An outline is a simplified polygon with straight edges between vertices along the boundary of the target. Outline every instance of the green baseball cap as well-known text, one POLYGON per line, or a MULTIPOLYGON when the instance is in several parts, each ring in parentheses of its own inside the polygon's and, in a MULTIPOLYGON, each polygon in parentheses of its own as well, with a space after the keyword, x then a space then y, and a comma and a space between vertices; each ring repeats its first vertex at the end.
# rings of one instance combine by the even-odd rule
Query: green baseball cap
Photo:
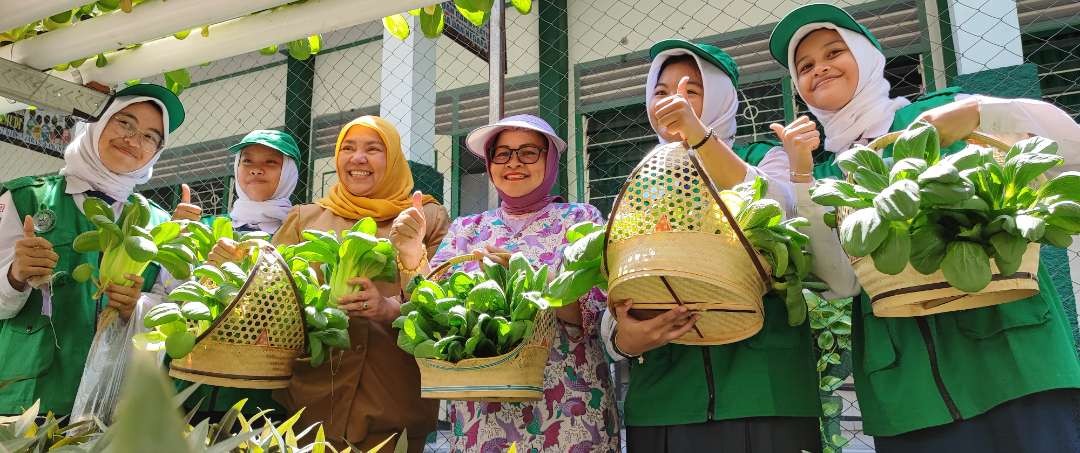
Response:
POLYGON ((776 26, 771 34, 769 45, 770 52, 774 59, 787 69, 788 64, 787 55, 790 42, 798 30, 808 24, 824 22, 859 33, 866 37, 878 50, 882 50, 881 45, 868 28, 856 21, 852 16, 842 9, 834 5, 819 3, 815 3, 799 7, 787 14, 776 26))
POLYGON ((249 133, 238 143, 229 147, 230 152, 237 153, 247 146, 254 144, 258 144, 266 146, 276 150, 290 158, 295 162, 300 162, 300 153, 295 140, 292 135, 286 132, 275 130, 256 130, 249 133))
POLYGON ((662 52, 673 49, 683 49, 689 51, 710 63, 719 68, 731 78, 733 85, 738 86, 738 68, 732 57, 727 53, 718 47, 707 44, 700 44, 681 39, 668 39, 657 42, 650 49, 650 60, 654 59, 662 52))
POLYGON ((167 111, 169 119, 168 129, 170 133, 176 130, 185 121, 185 111, 182 103, 176 95, 170 90, 159 85, 153 84, 141 83, 135 85, 129 86, 116 93, 113 97, 128 96, 144 96, 153 98, 159 100, 165 107, 167 111))

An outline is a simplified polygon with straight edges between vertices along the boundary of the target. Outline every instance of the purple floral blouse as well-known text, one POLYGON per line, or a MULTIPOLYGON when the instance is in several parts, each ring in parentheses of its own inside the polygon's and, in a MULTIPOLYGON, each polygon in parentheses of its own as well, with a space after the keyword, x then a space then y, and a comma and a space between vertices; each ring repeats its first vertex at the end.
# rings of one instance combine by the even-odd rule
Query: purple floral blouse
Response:
MULTIPOLYGON (((518 452, 609 452, 619 450, 617 411, 608 366, 598 334, 600 315, 607 305, 602 291, 595 289, 582 300, 582 327, 569 326, 559 322, 546 367, 544 398, 540 401, 521 403, 486 403, 455 401, 449 403, 449 416, 454 437, 453 452, 502 452, 516 442, 518 452)), ((565 232, 570 226, 583 221, 603 223, 604 219, 596 208, 588 204, 553 203, 534 213, 513 216, 496 209, 455 220, 431 262, 433 267, 458 255, 467 254, 488 244, 523 254, 535 265, 546 265, 556 270, 561 263, 562 249, 566 245, 565 232)), ((479 272, 479 263, 469 262, 459 267, 466 272, 479 272)))

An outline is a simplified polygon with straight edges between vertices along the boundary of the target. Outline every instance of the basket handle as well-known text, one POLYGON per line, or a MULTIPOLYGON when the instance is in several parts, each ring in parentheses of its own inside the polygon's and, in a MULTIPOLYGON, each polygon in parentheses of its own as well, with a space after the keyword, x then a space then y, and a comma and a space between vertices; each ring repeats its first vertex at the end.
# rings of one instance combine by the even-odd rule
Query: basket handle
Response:
MULTIPOLYGON (((973 144, 979 144, 993 147, 1003 151, 1010 149, 1011 145, 994 136, 976 131, 974 131, 963 140, 973 144)), ((881 136, 871 141, 866 146, 876 151, 880 151, 896 142, 904 131, 894 131, 881 136)))
POLYGON ((731 226, 734 233, 750 258, 756 270, 765 283, 771 282, 771 278, 762 265, 755 250, 742 231, 734 217, 720 197, 719 191, 712 180, 705 171, 698 157, 696 150, 690 149, 688 153, 689 160, 698 172, 704 182, 710 194, 719 206, 723 214, 731 226))
MULTIPOLYGON (((463 254, 451 258, 438 266, 427 275, 426 279, 433 280, 443 276, 451 267, 460 264, 473 261, 481 261, 484 256, 478 256, 475 254, 463 254)), ((500 257, 509 259, 511 255, 510 253, 496 253, 495 255, 500 257)))

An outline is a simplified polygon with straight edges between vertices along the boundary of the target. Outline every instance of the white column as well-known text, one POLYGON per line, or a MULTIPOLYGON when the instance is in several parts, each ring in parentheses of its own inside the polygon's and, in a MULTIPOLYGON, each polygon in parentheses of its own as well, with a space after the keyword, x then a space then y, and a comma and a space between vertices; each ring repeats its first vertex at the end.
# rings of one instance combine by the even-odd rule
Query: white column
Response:
POLYGON ((435 167, 437 163, 435 140, 436 64, 436 40, 423 37, 417 17, 406 15, 412 31, 407 39, 403 41, 384 30, 382 44, 380 116, 393 123, 401 133, 403 149, 407 159, 435 167))
POLYGON ((951 18, 952 38, 955 47, 957 66, 957 74, 963 75, 987 70, 1023 64, 1023 50, 1015 0, 949 0, 949 14, 951 18))

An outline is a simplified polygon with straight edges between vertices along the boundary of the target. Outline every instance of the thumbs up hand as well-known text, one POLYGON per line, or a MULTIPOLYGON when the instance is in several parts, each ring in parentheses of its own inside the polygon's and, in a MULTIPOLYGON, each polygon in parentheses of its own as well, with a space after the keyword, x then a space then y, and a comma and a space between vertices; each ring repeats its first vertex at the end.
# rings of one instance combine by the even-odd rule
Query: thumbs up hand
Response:
POLYGON ((816 123, 803 114, 787 126, 777 123, 770 124, 770 128, 783 144, 784 151, 787 153, 793 182, 809 182, 813 164, 813 151, 817 149, 821 142, 816 123))
POLYGON ((53 251, 53 246, 45 239, 36 236, 32 217, 28 215, 24 219, 23 229, 24 237, 15 242, 14 258, 7 274, 8 281, 14 289, 21 291, 27 290, 30 283, 47 281, 57 264, 59 256, 53 251))
POLYGON ((398 251, 402 266, 412 269, 419 265, 426 254, 426 249, 423 241, 427 231, 426 218, 424 212, 422 194, 419 190, 412 194, 412 207, 401 212, 393 222, 389 238, 398 251))
POLYGON ((200 206, 191 204, 191 188, 186 184, 181 184, 181 202, 176 207, 171 220, 182 220, 199 221, 201 218, 203 210, 200 206))
POLYGON ((699 143, 708 132, 707 126, 702 123, 691 103, 691 99, 701 100, 700 87, 696 87, 696 92, 689 87, 690 77, 682 77, 678 83, 674 94, 654 99, 651 109, 660 135, 670 141, 684 141, 691 145, 699 143))

